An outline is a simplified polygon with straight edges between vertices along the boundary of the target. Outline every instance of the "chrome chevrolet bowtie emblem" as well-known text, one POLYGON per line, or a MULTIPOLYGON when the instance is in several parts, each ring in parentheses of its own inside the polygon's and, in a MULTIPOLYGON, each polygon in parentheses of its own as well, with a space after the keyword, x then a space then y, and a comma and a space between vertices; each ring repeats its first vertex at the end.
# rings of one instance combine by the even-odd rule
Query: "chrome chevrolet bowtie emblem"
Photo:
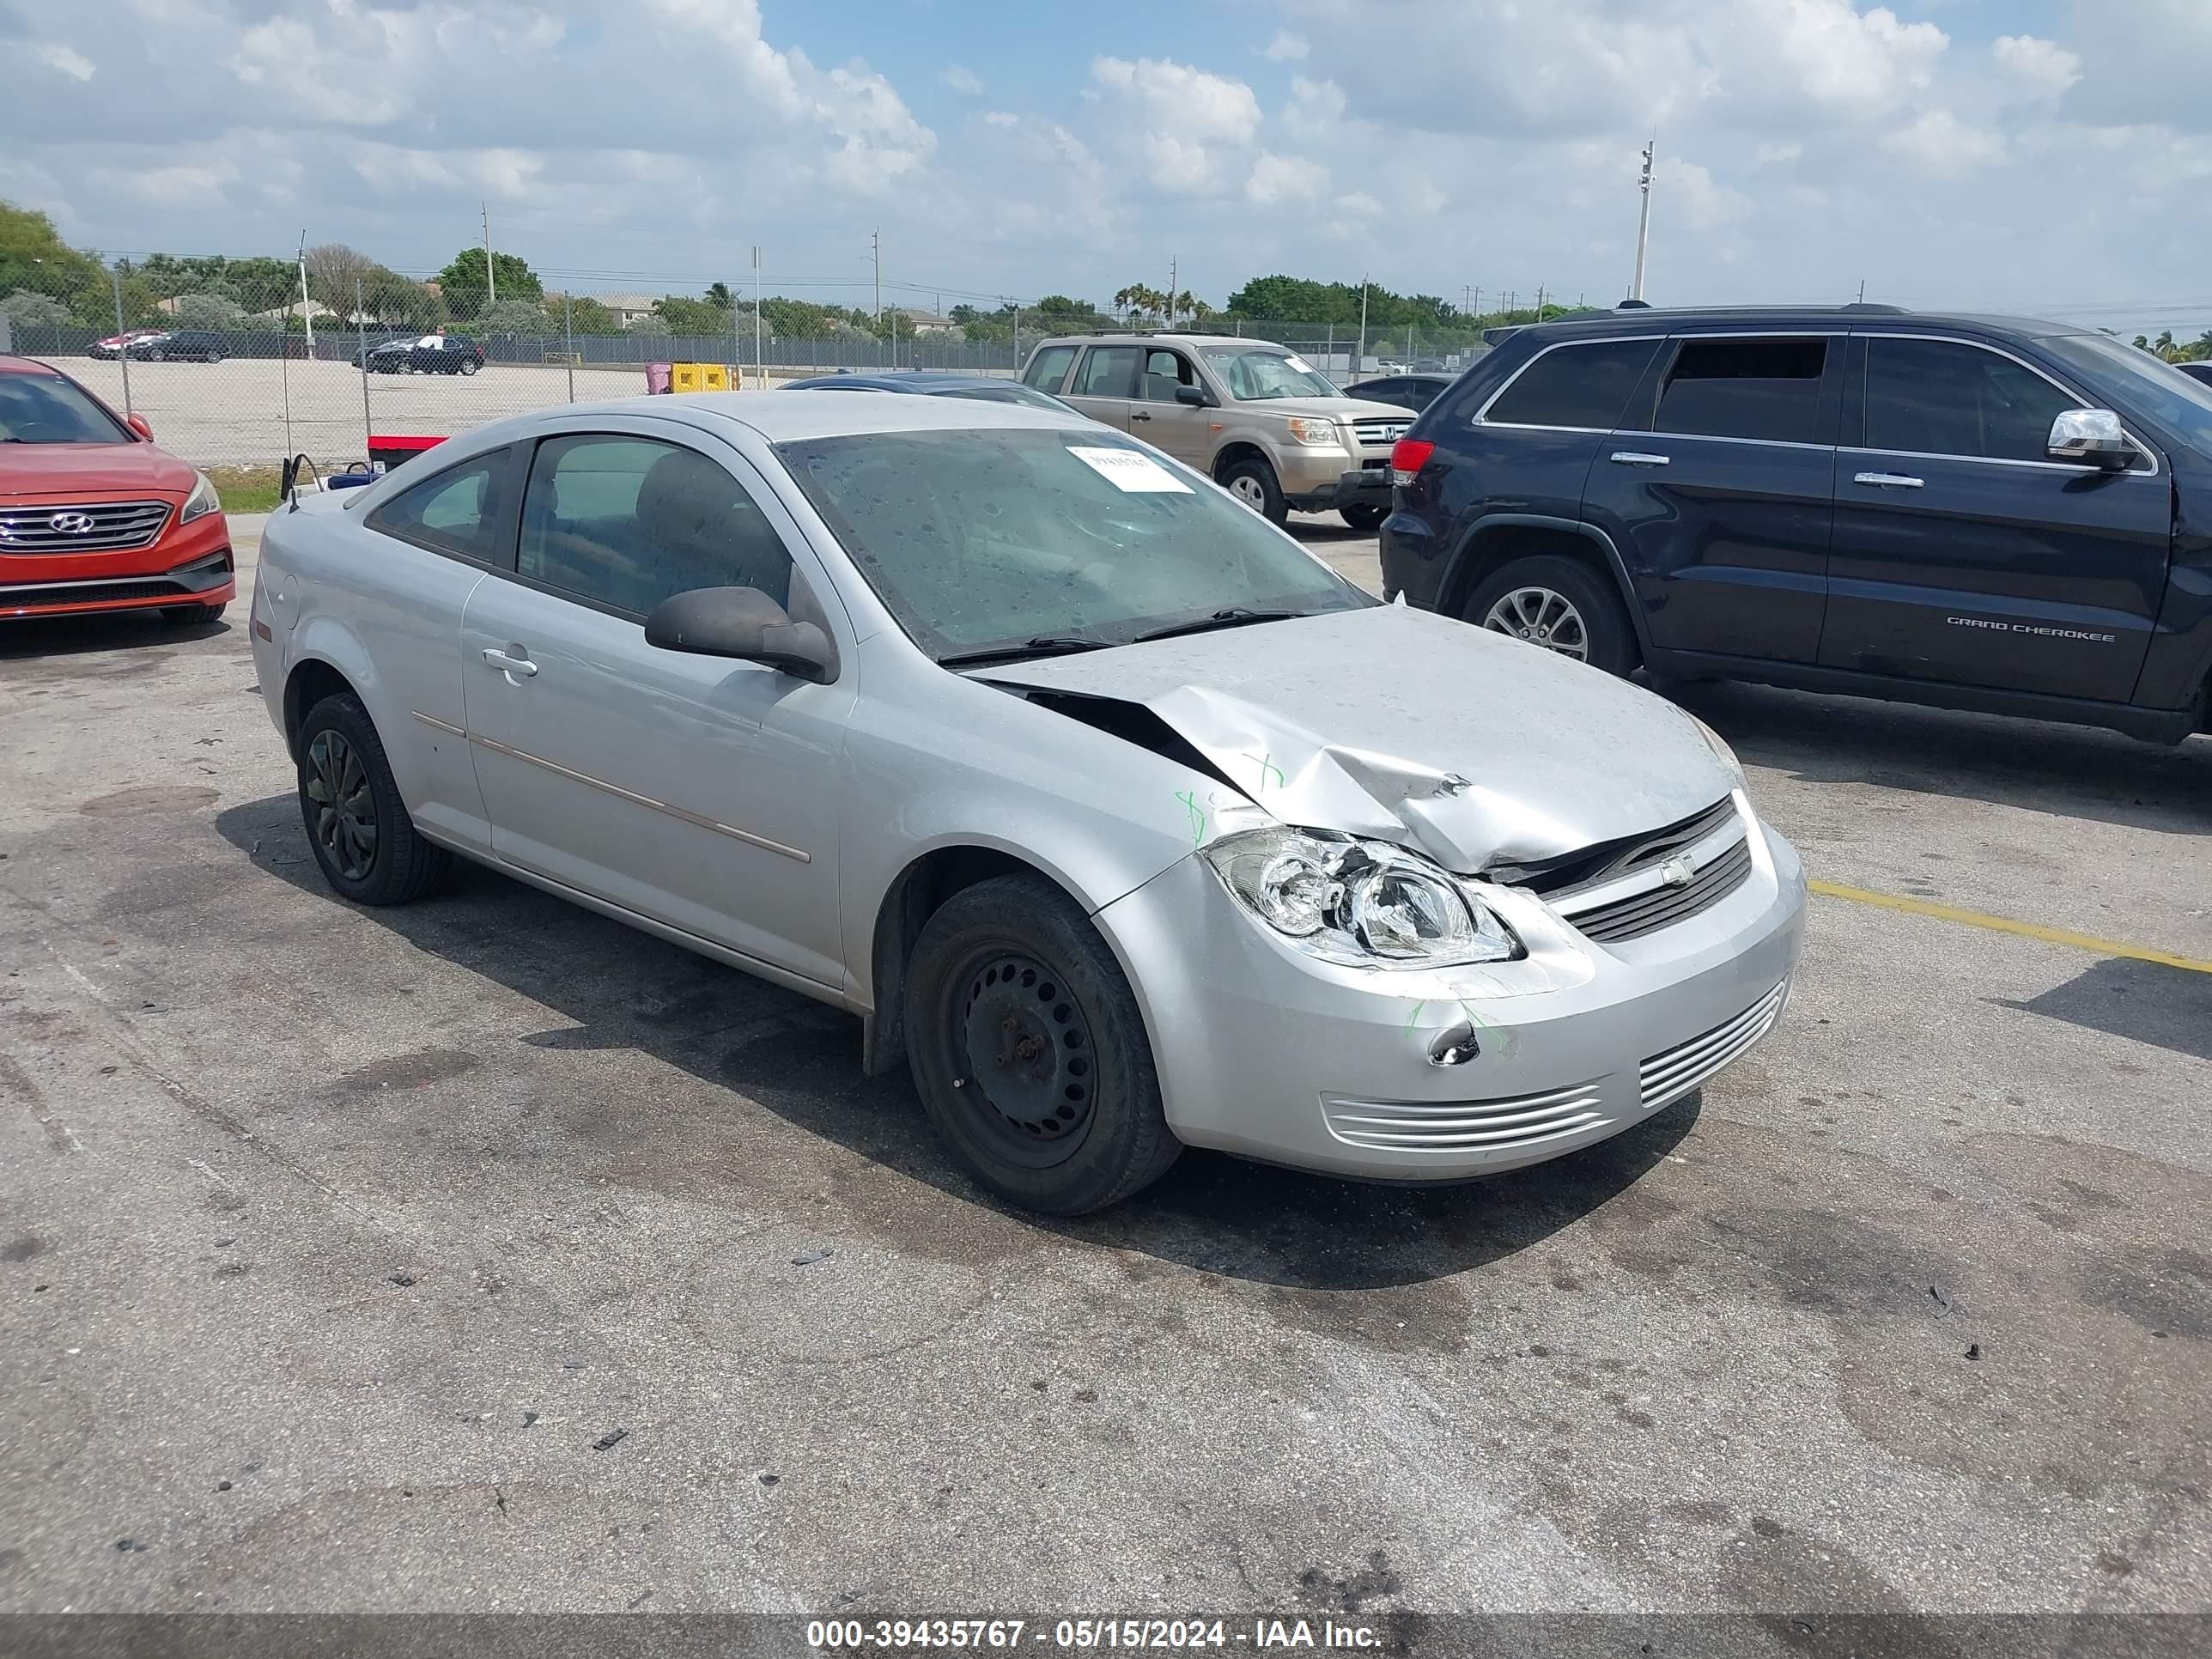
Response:
POLYGON ((47 520, 50 528, 58 533, 68 535, 82 535, 89 533, 95 528, 95 521, 91 515, 82 512, 66 511, 54 514, 47 520))
POLYGON ((1695 878, 1696 868, 1686 854, 1671 858, 1662 867, 1662 878, 1667 885, 1675 888, 1686 887, 1695 878))

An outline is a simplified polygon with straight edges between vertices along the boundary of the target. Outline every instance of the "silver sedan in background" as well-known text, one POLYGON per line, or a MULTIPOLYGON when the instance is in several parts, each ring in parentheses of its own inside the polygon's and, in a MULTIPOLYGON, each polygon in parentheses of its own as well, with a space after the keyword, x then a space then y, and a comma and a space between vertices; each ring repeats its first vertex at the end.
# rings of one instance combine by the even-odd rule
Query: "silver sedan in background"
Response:
POLYGON ((307 497, 269 523, 252 609, 253 647, 271 715, 291 750, 314 856, 343 899, 383 905, 423 896, 457 854, 860 1016, 865 1068, 909 1066, 923 1108, 975 1178, 1012 1201, 1060 1214, 1111 1205, 1158 1177, 1187 1144, 1371 1179, 1459 1180, 1572 1152, 1680 1100, 1765 1035, 1780 1013, 1799 948, 1805 888, 1795 852, 1759 819, 1726 744, 1662 699, 1522 642, 1373 600, 1205 478, 1133 440, 1069 415, 937 398, 781 392, 625 400, 526 415, 457 438, 365 490, 307 497))

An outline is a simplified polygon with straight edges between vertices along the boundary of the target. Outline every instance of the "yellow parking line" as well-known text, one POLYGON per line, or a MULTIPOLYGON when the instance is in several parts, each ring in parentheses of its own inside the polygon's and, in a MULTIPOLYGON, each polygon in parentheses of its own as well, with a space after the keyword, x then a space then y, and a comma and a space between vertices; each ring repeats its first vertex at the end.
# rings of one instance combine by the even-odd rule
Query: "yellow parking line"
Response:
POLYGON ((2201 973, 2212 974, 2212 962, 2195 959, 2062 929, 2050 927, 1906 896, 1865 890, 1817 879, 1808 881, 1808 889, 1816 894, 2076 948, 2101 956, 2140 960, 2201 973))

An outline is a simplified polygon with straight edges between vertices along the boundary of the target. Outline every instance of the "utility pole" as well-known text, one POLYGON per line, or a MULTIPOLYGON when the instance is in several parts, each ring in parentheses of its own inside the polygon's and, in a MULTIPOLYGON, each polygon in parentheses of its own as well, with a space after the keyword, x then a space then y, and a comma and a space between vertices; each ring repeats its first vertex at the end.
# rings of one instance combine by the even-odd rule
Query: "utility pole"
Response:
POLYGON ((872 255, 874 274, 874 291, 873 313, 877 325, 880 326, 882 309, 881 304, 880 243, 880 230, 872 233, 872 255))
POLYGON ((304 258, 305 232, 303 228, 299 246, 298 265, 301 295, 303 323, 308 356, 312 360, 314 346, 310 296, 304 258))
POLYGON ((1536 320, 1540 323, 1543 319, 1543 313, 1545 303, 1545 288, 1540 284, 1536 297, 1536 320))
POLYGON ((1863 304, 1865 301, 1865 282, 1863 277, 1859 282, 1857 292, 1857 303, 1863 304))
POLYGON ((1168 289, 1166 301, 1167 322, 1170 330, 1174 326, 1176 307, 1177 281, 1179 266, 1177 258, 1171 255, 1170 271, 1170 280, 1168 289))
POLYGON ((755 325, 756 371, 759 389, 765 391, 768 387, 763 352, 762 289, 762 261, 760 246, 753 245, 750 251, 751 264, 755 280, 755 325))
POLYGON ((1656 131, 1642 154, 1642 167, 1639 186, 1642 198, 1634 272, 1630 298, 1640 301, 1644 299, 1647 259, 1650 202, 1656 143, 1656 131))
POLYGON ((1369 277, 1363 273, 1360 319, 1358 343, 1352 366, 1352 373, 1356 375, 1363 373, 1368 312, 1369 277))
POLYGON ((1478 286, 1472 289, 1472 303, 1469 314, 1472 319, 1479 319, 1480 313, 1481 289, 1478 286))
POLYGON ((480 205, 483 214, 483 242, 487 261, 487 309, 496 301, 495 275, 494 268, 492 244, 489 228, 488 202, 481 202, 480 205))

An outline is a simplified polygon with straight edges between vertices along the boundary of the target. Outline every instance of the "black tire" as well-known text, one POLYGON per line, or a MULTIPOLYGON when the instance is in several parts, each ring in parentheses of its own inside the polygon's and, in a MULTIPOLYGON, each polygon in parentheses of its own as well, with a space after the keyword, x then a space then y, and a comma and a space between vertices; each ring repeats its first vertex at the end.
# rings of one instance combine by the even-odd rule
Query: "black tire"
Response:
POLYGON ((159 362, 165 360, 165 352, 161 348, 150 348, 143 355, 144 361, 159 362))
POLYGON ((210 623, 218 620, 225 614, 227 604, 184 605, 163 607, 160 612, 165 620, 173 623, 210 623))
POLYGON ((218 364, 224 361, 226 354, 220 349, 209 351, 204 360, 210 365, 218 364))
MULTIPOLYGON (((1631 619, 1613 583, 1606 574, 1577 560, 1554 555, 1540 555, 1510 560, 1477 586, 1461 615, 1477 627, 1493 626, 1492 617, 1508 596, 1533 590, 1547 592, 1565 602, 1579 625, 1580 651, 1571 648, 1568 630, 1555 624, 1550 637, 1533 638, 1530 641, 1579 659, 1618 677, 1625 677, 1636 668, 1641 653, 1631 619)), ((1498 627, 1497 631, 1516 634, 1512 627, 1498 627)))
POLYGON ((457 372, 464 375, 474 375, 482 366, 472 358, 463 358, 457 367, 457 372))
POLYGON ((1222 471, 1218 481, 1247 506, 1258 511, 1271 522, 1281 527, 1287 522, 1288 507, 1273 465, 1262 457, 1249 456, 1237 460, 1222 471))
POLYGON ((1376 531, 1388 514, 1386 509, 1370 504, 1358 504, 1339 508, 1340 514, 1351 528, 1364 534, 1376 531))
POLYGON ((451 854, 419 836, 400 798, 380 736, 362 704, 349 692, 324 697, 310 709, 301 726, 297 744, 299 793, 308 841, 326 879, 340 896, 356 903, 380 906, 406 903, 428 892, 450 869, 451 854), (364 857, 357 828, 367 818, 373 842, 364 857), (347 810, 325 812, 325 799, 347 810), (355 834, 343 828, 346 819, 354 821, 355 834))
POLYGON ((904 1020, 910 1069, 927 1115, 949 1147, 981 1182, 1012 1203, 1047 1213, 1073 1217, 1123 1200, 1163 1175, 1182 1150, 1166 1123, 1150 1045, 1135 999, 1113 955, 1079 907, 1043 877, 1013 874, 963 889, 928 919, 917 942, 906 978, 904 1020))

